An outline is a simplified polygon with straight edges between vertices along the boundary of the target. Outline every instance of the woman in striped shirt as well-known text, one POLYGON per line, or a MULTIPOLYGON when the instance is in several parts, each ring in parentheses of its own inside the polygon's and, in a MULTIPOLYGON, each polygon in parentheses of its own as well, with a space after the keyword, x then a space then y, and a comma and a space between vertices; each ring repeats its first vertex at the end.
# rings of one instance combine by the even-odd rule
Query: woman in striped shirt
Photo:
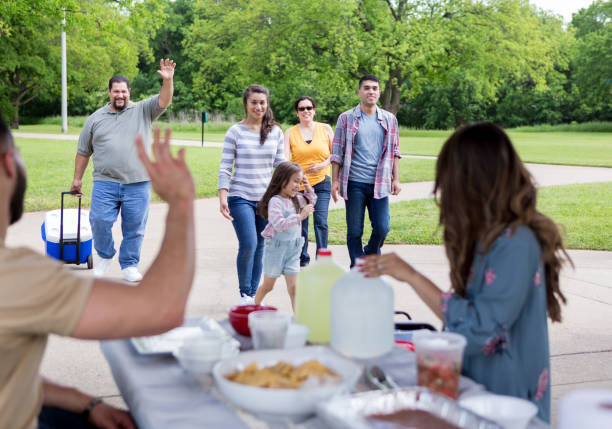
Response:
POLYGON ((257 205, 266 190, 271 178, 273 168, 284 160, 284 142, 282 130, 275 122, 269 103, 269 92, 265 87, 258 85, 250 85, 243 94, 243 102, 246 114, 245 119, 229 128, 225 137, 219 172, 219 189, 220 211, 225 218, 232 221, 239 243, 237 266, 240 296, 240 304, 252 304, 262 272, 262 263, 264 239, 261 234, 268 222, 257 213, 257 205))

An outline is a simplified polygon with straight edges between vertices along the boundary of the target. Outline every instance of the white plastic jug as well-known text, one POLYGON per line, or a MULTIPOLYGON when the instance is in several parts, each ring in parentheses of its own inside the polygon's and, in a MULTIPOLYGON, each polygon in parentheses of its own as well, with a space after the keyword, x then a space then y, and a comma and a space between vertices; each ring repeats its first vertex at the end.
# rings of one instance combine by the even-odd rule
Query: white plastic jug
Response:
POLYGON ((319 249, 317 261, 299 272, 297 281, 295 310, 297 323, 305 325, 309 328, 308 341, 318 343, 330 343, 330 297, 332 288, 338 279, 344 275, 346 271, 333 261, 331 250, 327 249, 319 249))
POLYGON ((350 272, 337 281, 332 290, 331 297, 331 346, 337 351, 346 356, 358 358, 370 358, 382 355, 390 351, 394 343, 394 318, 393 291, 390 285, 381 278, 365 278, 355 266, 350 272))

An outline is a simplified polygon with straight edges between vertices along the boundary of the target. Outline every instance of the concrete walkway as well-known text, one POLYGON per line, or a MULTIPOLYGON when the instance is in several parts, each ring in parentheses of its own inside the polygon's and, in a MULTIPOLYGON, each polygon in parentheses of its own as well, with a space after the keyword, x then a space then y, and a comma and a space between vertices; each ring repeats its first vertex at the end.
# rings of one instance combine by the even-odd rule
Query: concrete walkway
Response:
MULTIPOLYGON (((574 250, 570 252, 576 268, 566 267, 562 273, 561 284, 569 303, 563 309, 564 322, 550 325, 553 413, 560 396, 571 390, 587 387, 612 388, 612 277, 612 252, 574 250)), ((217 198, 197 200, 196 204, 197 240, 197 271, 187 309, 187 316, 210 315, 218 319, 226 317, 227 309, 238 302, 238 291, 235 261, 238 245, 232 225, 219 214, 217 198)), ((111 403, 122 403, 107 365, 96 342, 75 340, 51 336, 42 367, 42 373, 50 378, 107 398, 111 403)), ((384 252, 396 252, 444 288, 449 288, 448 267, 443 247, 436 246, 386 245, 384 252)), ((541 186, 603 181, 612 181, 612 169, 529 164, 529 169, 541 186)), ((44 253, 40 230, 44 212, 26 213, 18 224, 9 228, 6 246, 26 246, 44 253)), ((152 204, 142 251, 141 269, 145 270, 151 264, 163 237, 166 208, 165 204, 152 204)), ((427 321, 440 328, 440 323, 424 305, 408 285, 392 281, 395 294, 395 308, 410 312, 415 320, 427 321)), ((402 192, 393 201, 431 197, 432 182, 402 184, 402 192)), ((266 300, 267 304, 277 306, 281 311, 290 312, 290 303, 281 280, 266 300)), ((337 262, 348 267, 348 256, 345 246, 331 246, 337 262)), ((92 272, 81 266, 65 266, 83 276, 91 276, 92 272)), ((120 279, 120 266, 115 262, 108 273, 110 277, 120 279)), ((117 224, 113 231, 117 243, 122 237, 117 224)), ((342 204, 332 204, 330 208, 341 208, 342 204)), ((311 242, 311 253, 315 249, 311 242)))

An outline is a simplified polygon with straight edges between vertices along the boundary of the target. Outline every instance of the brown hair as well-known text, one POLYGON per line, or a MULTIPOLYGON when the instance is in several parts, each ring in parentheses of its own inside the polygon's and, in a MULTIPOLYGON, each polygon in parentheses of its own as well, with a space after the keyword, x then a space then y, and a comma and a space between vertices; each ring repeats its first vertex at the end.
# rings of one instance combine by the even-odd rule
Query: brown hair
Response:
POLYGON ((300 102, 306 100, 310 101, 314 109, 315 107, 316 109, 316 104, 314 98, 309 96, 300 96, 294 103, 294 109, 296 113, 298 111, 298 107, 300 102))
MULTIPOLYGON (((283 188, 287 185, 291 178, 296 173, 300 172, 304 173, 302 168, 298 163, 287 161, 283 161, 276 168, 267 189, 258 204, 259 213, 264 219, 268 220, 268 207, 270 199, 275 195, 280 194, 283 188)), ((300 209, 297 196, 292 198, 293 203, 298 214, 300 209)))
POLYGON ((443 238, 447 256, 450 262, 452 289, 460 295, 464 296, 477 242, 481 243, 483 252, 487 252, 505 228, 512 227, 513 232, 519 225, 525 225, 532 230, 541 246, 541 258, 545 266, 547 293, 548 316, 554 321, 561 321, 561 309, 560 302, 565 303, 566 299, 559 287, 559 274, 564 257, 571 261, 564 248, 557 225, 549 218, 536 210, 536 199, 537 193, 530 174, 521 161, 506 133, 495 124, 484 122, 463 127, 455 131, 444 144, 437 159, 434 191, 440 210, 439 222, 443 229, 443 238))
POLYGON ((253 93, 260 93, 266 96, 267 105, 267 109, 262 120, 261 128, 260 133, 260 144, 263 145, 268 135, 276 123, 274 117, 272 110, 270 106, 269 93, 268 89, 260 85, 251 85, 243 92, 243 104, 246 114, 247 110, 247 103, 249 96, 253 93))

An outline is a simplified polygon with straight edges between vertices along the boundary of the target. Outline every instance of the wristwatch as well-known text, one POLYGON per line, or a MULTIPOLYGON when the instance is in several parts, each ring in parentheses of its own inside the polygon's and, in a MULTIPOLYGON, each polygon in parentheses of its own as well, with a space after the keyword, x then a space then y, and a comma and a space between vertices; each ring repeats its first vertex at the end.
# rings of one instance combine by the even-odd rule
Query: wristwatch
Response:
POLYGON ((101 397, 97 397, 93 399, 92 399, 84 410, 81 414, 82 418, 88 421, 89 419, 90 414, 93 408, 104 400, 101 397))

